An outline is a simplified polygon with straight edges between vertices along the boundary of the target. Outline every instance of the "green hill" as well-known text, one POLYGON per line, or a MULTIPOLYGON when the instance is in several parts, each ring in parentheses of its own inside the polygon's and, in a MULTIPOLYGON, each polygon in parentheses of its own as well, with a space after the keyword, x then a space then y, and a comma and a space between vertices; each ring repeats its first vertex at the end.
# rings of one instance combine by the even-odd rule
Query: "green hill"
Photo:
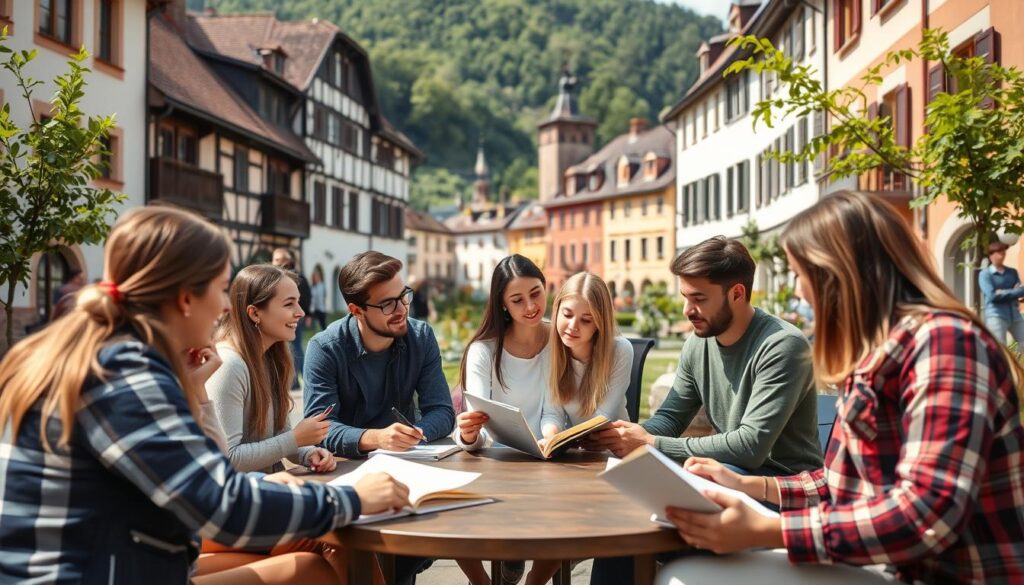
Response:
POLYGON ((640 115, 654 122, 660 109, 676 100, 697 75, 696 51, 702 40, 722 31, 722 22, 710 17, 700 17, 679 6, 655 3, 651 0, 291 0, 285 4, 276 0, 207 0, 221 13, 274 10, 282 20, 317 17, 334 22, 369 52, 382 109, 392 122, 409 135, 428 156, 428 163, 417 170, 412 196, 416 206, 450 203, 457 190, 468 195, 477 145, 482 141, 492 170, 492 192, 505 188, 511 196, 536 197, 536 124, 550 112, 557 94, 557 80, 563 65, 568 63, 580 81, 579 109, 599 122, 597 133, 599 144, 627 130, 629 117, 640 115))

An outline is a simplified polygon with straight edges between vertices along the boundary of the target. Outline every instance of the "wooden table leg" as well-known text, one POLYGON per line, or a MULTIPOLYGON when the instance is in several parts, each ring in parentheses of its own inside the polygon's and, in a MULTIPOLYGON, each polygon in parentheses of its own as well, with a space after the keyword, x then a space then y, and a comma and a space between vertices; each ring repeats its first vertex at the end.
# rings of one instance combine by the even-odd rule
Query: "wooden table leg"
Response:
POLYGON ((492 560, 490 563, 491 567, 490 576, 492 585, 501 585, 500 568, 500 561, 492 560))
POLYGON ((553 580, 554 585, 571 585, 571 565, 569 560, 562 560, 560 563, 559 569, 555 574, 553 580))
POLYGON ((375 577, 377 573, 377 562, 374 553, 365 551, 357 550, 347 547, 348 555, 348 561, 349 581, 350 585, 375 585, 375 577))
POLYGON ((656 566, 655 555, 651 554, 643 554, 634 556, 634 585, 652 585, 654 581, 656 566))

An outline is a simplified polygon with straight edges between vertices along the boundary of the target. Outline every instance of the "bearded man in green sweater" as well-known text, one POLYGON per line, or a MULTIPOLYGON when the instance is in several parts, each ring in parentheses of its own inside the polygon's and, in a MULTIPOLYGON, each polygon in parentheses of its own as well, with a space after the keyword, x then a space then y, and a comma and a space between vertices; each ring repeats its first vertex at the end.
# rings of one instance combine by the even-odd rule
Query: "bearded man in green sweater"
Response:
POLYGON ((679 279, 681 292, 686 302, 685 313, 695 329, 683 346, 673 387, 660 409, 642 425, 616 420, 612 428, 592 435, 586 447, 597 450, 609 449, 620 458, 643 445, 651 445, 679 461, 692 456, 709 457, 747 474, 786 475, 823 466, 817 427, 817 402, 808 340, 801 331, 789 323, 750 305, 755 264, 748 250, 738 241, 716 236, 684 251, 675 258, 670 269, 679 279), (715 434, 701 437, 679 437, 703 405, 715 434))

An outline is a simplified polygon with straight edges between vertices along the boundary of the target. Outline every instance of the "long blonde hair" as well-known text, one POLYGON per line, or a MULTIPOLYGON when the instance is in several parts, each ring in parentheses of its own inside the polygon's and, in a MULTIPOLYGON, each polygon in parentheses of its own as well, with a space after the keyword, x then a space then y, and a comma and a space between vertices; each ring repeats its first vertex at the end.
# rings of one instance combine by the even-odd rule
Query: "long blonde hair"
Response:
MULTIPOLYGON (((936 273, 922 246, 905 220, 894 207, 880 198, 841 190, 792 218, 781 237, 781 244, 807 276, 803 284, 813 291, 815 316, 815 339, 812 353, 816 376, 823 383, 839 384, 888 337, 892 326, 905 316, 940 311, 952 313, 972 322, 979 330, 987 330, 979 318, 957 299, 936 273)), ((1020 366, 1004 349, 1004 354, 1011 367, 1020 393, 1020 366)))
POLYGON ((268 416, 273 408, 273 431, 276 435, 284 427, 288 413, 292 406, 288 389, 291 383, 294 368, 288 341, 279 341, 273 344, 264 352, 261 334, 258 328, 248 315, 248 306, 264 308, 274 296, 278 286, 284 279, 289 278, 297 284, 297 279, 293 273, 269 264, 247 266, 237 274, 230 288, 230 312, 222 323, 218 338, 229 342, 240 354, 248 369, 253 409, 247 424, 247 430, 250 437, 259 437, 265 427, 268 416))
POLYGON ((612 301, 608 287, 601 278, 591 272, 581 272, 570 277, 560 289, 553 303, 550 345, 551 349, 551 371, 550 375, 551 397, 558 404, 567 404, 575 398, 579 401, 582 416, 589 417, 594 413, 609 391, 608 382, 614 362, 614 340, 617 332, 612 301), (571 363, 572 356, 569 348, 563 344, 558 331, 557 322, 562 302, 571 298, 581 299, 588 304, 596 326, 596 331, 591 341, 594 349, 577 388, 571 363))
POLYGON ((105 281, 115 283, 121 299, 116 301, 108 285, 91 285, 83 288, 73 309, 58 322, 30 336, 13 346, 0 364, 0 436, 9 424, 15 442, 24 415, 37 401, 42 400, 41 438, 45 448, 51 449, 46 426, 54 412, 58 410, 62 426, 57 445, 64 448, 70 441, 83 387, 89 379, 106 380, 109 375, 98 363, 98 353, 122 327, 129 326, 144 343, 155 348, 170 365, 183 389, 193 415, 199 418, 197 391, 185 376, 181 358, 173 349, 174 332, 168 330, 161 321, 160 310, 183 290, 202 295, 213 279, 223 273, 230 257, 230 243, 218 228, 191 212, 164 206, 136 208, 123 215, 113 228, 105 246, 105 281))

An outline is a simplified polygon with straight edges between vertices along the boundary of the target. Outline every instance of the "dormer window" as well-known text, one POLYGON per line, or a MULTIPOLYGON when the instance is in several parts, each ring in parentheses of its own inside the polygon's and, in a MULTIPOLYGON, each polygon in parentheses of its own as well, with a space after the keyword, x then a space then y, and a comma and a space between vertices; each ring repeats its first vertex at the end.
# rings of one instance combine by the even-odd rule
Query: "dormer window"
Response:
POLYGON ((283 75, 286 56, 280 48, 264 48, 258 50, 258 54, 262 57, 263 65, 266 69, 270 70, 279 75, 283 75))
POLYGON ((705 42, 699 47, 697 55, 699 60, 700 74, 703 75, 710 65, 710 46, 705 42))
POLYGON ((597 191, 602 187, 604 179, 604 173, 599 169, 592 172, 589 176, 589 191, 597 191))
POLYGON ((624 156, 619 159, 617 167, 617 183, 620 187, 628 184, 631 180, 634 169, 628 157, 624 156))
POLYGON ((658 158, 654 151, 646 154, 643 160, 643 177, 645 181, 650 181, 656 179, 658 175, 658 158))

